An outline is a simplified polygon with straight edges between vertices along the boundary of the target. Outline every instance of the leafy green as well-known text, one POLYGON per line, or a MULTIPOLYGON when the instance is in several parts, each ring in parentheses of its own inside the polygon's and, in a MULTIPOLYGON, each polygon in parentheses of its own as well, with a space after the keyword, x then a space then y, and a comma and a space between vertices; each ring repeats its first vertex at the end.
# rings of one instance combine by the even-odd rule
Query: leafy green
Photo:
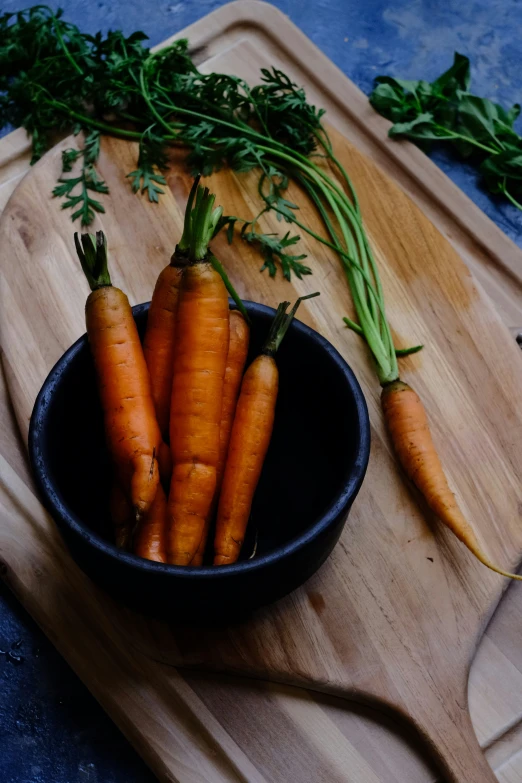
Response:
POLYGON ((300 238, 298 235, 291 236, 289 231, 282 238, 275 234, 260 234, 254 231, 243 231, 241 237, 252 244, 256 244, 260 247, 264 261, 261 271, 267 269, 271 278, 276 275, 278 261, 281 267, 283 274, 286 279, 290 280, 293 272, 300 280, 303 275, 311 274, 311 269, 307 266, 300 263, 306 256, 305 254, 293 255, 285 251, 298 242, 300 238))
MULTIPOLYGON (((238 172, 257 171, 261 212, 252 220, 217 216, 209 231, 226 228, 229 240, 238 235, 262 253, 264 269, 273 277, 279 268, 286 279, 311 274, 297 246, 299 235, 288 230, 281 236, 260 231, 258 220, 268 212, 314 237, 338 255, 353 298, 358 323, 350 322, 361 332, 374 357, 379 379, 383 384, 398 378, 397 359, 385 313, 384 297, 376 263, 364 227, 357 196, 345 168, 337 158, 322 120, 324 111, 308 102, 304 91, 278 68, 262 69, 260 83, 253 87, 237 76, 217 73, 200 74, 191 59, 187 40, 179 40, 153 53, 145 45, 143 32, 125 36, 119 31, 89 35, 45 6, 36 6, 17 13, 0 15, 0 126, 23 126, 32 136, 33 160, 37 160, 60 134, 83 131, 84 148, 66 150, 62 157, 62 174, 53 193, 87 226, 105 206, 93 194, 107 194, 107 186, 96 171, 101 135, 110 134, 139 143, 138 164, 128 176, 130 188, 156 202, 164 192, 171 145, 188 147, 187 164, 194 174, 207 175, 227 165, 238 172), (290 181, 295 181, 314 203, 326 229, 326 239, 300 220, 298 206, 286 196, 290 181), (332 176, 316 162, 317 155, 328 160, 338 176, 332 176), (241 231, 233 231, 239 220, 241 231)), ((407 132, 426 139, 431 119, 417 117, 432 114, 433 85, 423 82, 408 83, 388 79, 379 84, 377 100, 400 123, 410 123, 407 132)), ((441 81, 437 91, 444 93, 466 88, 465 64, 459 63, 453 74, 441 81)), ((514 115, 498 112, 496 134, 506 134, 514 115)))
POLYGON ((127 175, 131 180, 131 185, 133 192, 147 193, 150 202, 158 202, 160 195, 164 194, 164 190, 158 186, 167 184, 165 177, 159 172, 168 170, 168 156, 165 150, 165 144, 163 140, 150 133, 142 136, 139 146, 138 168, 127 175))
POLYGON ((471 82, 470 63, 467 57, 455 52, 454 57, 454 61, 451 67, 435 80, 432 84, 433 93, 437 95, 451 96, 458 90, 468 92, 471 82))
POLYGON ((467 57, 455 52, 453 65, 433 82, 400 80, 387 76, 378 76, 369 100, 375 109, 394 123, 388 132, 391 138, 408 138, 425 147, 432 142, 444 142, 450 144, 460 155, 475 161, 484 177, 485 184, 491 192, 504 194, 516 207, 521 208, 518 198, 522 195, 522 137, 514 130, 514 124, 520 113, 520 106, 516 104, 507 110, 495 102, 470 93, 470 65, 467 57))
POLYGON ((80 217, 82 226, 88 225, 93 221, 95 212, 101 213, 105 212, 104 206, 97 200, 91 197, 90 192, 105 194, 109 192, 106 183, 100 179, 95 167, 100 151, 100 132, 91 130, 85 134, 84 147, 81 149, 70 148, 62 151, 62 173, 68 173, 72 171, 75 163, 79 160, 81 161, 81 169, 78 176, 66 177, 59 177, 58 184, 53 191, 53 196, 64 198, 62 209, 70 208, 75 210, 72 215, 73 221, 80 217))

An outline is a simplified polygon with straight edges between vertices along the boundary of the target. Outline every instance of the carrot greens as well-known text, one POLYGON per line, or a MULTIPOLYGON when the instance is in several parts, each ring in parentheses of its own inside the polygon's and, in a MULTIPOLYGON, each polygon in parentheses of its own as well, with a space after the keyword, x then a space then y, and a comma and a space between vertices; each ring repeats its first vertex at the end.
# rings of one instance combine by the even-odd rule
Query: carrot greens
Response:
POLYGON ((108 189, 96 170, 101 135, 108 134, 139 142, 137 167, 128 175, 133 191, 144 193, 153 202, 161 198, 172 144, 189 148, 187 163, 194 174, 208 175, 226 165, 238 172, 259 171, 258 191, 262 207, 254 221, 230 216, 221 218, 213 230, 227 226, 229 240, 234 239, 234 226, 242 226, 238 236, 259 249, 264 259, 263 268, 273 277, 279 268, 287 279, 311 274, 304 255, 295 249, 300 235, 287 230, 280 236, 259 230, 259 217, 272 211, 280 221, 307 233, 337 253, 353 298, 357 321, 347 320, 346 324, 364 337, 373 355, 380 383, 385 384, 398 378, 397 356, 386 317, 383 292, 374 256, 366 234, 356 193, 346 170, 336 156, 322 119, 324 112, 308 102, 305 93, 278 68, 262 69, 260 83, 252 87, 239 77, 217 73, 201 74, 192 62, 188 42, 181 39, 152 53, 144 44, 145 34, 137 32, 127 37, 118 31, 93 35, 84 33, 47 7, 39 5, 17 13, 0 16, 0 128, 7 125, 24 126, 32 136, 34 161, 54 143, 56 133, 84 132, 84 147, 63 152, 63 171, 53 195, 65 199, 61 207, 74 209, 72 216, 87 226, 106 206, 92 194, 106 194, 108 189), (299 206, 285 197, 290 180, 296 181, 311 199, 323 221, 327 237, 322 236, 299 219, 299 206), (330 174, 319 162, 325 159, 337 174, 330 174))

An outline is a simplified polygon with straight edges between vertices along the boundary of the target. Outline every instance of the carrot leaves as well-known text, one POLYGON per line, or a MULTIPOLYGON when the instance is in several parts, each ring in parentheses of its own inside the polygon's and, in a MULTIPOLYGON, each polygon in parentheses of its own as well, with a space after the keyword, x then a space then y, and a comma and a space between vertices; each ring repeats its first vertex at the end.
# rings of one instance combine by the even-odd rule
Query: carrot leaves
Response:
POLYGON ((99 155, 100 145, 100 131, 90 130, 85 136, 83 149, 72 148, 64 150, 62 154, 62 175, 53 191, 53 196, 63 198, 62 208, 75 210, 72 215, 73 221, 80 217, 82 226, 88 225, 93 221, 95 212, 102 213, 106 211, 101 202, 92 197, 91 193, 107 194, 109 190, 106 184, 99 176, 96 170, 95 165, 99 155), (80 161, 80 173, 76 176, 64 177, 63 174, 72 172, 74 165, 80 161))
MULTIPOLYGON (((252 219, 222 216, 207 193, 204 210, 197 192, 189 222, 197 241, 189 246, 195 257, 204 256, 209 239, 226 226, 229 240, 237 236, 260 251, 265 269, 272 278, 279 270, 287 280, 312 273, 297 246, 303 231, 336 253, 352 295, 357 322, 353 321, 372 353, 380 382, 384 384, 398 378, 397 358, 385 312, 384 296, 376 263, 366 234, 357 196, 349 175, 336 156, 322 119, 325 111, 308 102, 305 92, 278 68, 262 69, 260 83, 253 86, 235 75, 199 72, 191 59, 188 41, 180 39, 152 53, 144 44, 146 36, 138 32, 126 37, 120 31, 91 35, 64 21, 60 13, 42 5, 0 17, 0 129, 7 125, 22 126, 32 135, 34 161, 46 151, 60 134, 83 131, 85 144, 81 150, 67 150, 62 157, 63 172, 53 194, 64 199, 63 207, 72 209, 72 218, 87 226, 105 206, 93 196, 109 192, 96 170, 100 136, 111 135, 138 142, 138 166, 128 175, 129 187, 156 202, 164 192, 171 145, 188 149, 187 164, 193 173, 208 175, 226 166, 239 173, 257 171, 260 213, 252 219), (314 230, 301 219, 298 205, 286 196, 290 181, 296 182, 310 199, 322 221, 326 234, 314 230), (279 235, 261 230, 259 219, 269 213, 290 227, 279 235), (333 172, 318 163, 326 159, 333 172)), ((464 57, 434 85, 382 79, 374 100, 409 134, 426 140, 443 132, 434 126, 435 102, 465 89, 470 75, 464 57)), ((498 170, 509 171, 516 167, 516 158, 498 158, 486 176, 502 184, 498 170)), ((497 111, 495 133, 503 138, 508 135, 512 114, 497 111)), ((466 124, 480 124, 484 111, 469 103, 466 124)))
POLYGON ((142 194, 146 193, 150 202, 157 203, 160 195, 164 194, 164 190, 159 186, 167 184, 166 179, 161 172, 168 170, 168 158, 163 140, 149 133, 142 136, 139 146, 138 168, 127 175, 131 182, 131 186, 134 193, 141 191, 142 194))
POLYGON ((107 239, 102 231, 97 231, 95 235, 86 233, 80 235, 74 233, 74 240, 79 260, 90 287, 93 291, 99 288, 104 287, 111 286, 111 280, 108 268, 107 239))

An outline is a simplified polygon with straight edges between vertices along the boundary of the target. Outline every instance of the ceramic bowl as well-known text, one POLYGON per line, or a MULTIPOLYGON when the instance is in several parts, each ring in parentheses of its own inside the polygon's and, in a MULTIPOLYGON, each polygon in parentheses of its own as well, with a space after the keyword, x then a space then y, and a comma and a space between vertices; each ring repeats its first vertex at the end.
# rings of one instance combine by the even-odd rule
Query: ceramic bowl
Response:
MULTIPOLYGON (((205 621, 242 614, 280 598, 301 585, 323 564, 337 542, 365 474, 370 451, 370 431, 367 408, 359 383, 347 363, 330 343, 310 327, 294 319, 277 356, 280 384, 273 435, 253 504, 249 530, 240 562, 226 567, 180 567, 153 563, 117 549, 111 541, 111 525, 108 512, 111 469, 104 438, 102 414, 98 398, 94 368, 85 334, 59 360, 46 379, 36 401, 31 420, 29 438, 30 458, 39 493, 77 563, 92 579, 116 597, 138 609, 160 615, 205 621)), ((268 332, 274 309, 245 301, 252 324, 249 361, 257 355, 268 332)), ((148 303, 132 309, 141 335, 146 325, 148 303)))

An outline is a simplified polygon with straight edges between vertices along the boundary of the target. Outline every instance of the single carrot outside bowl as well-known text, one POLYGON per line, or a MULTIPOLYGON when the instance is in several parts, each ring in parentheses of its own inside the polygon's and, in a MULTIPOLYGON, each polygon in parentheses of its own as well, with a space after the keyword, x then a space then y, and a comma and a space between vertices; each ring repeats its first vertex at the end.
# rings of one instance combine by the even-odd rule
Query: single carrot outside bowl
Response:
MULTIPOLYGON (((203 622, 236 616, 281 598, 302 584, 323 564, 337 542, 365 474, 370 452, 370 429, 366 402, 356 377, 336 349, 315 331, 294 319, 277 356, 280 384, 273 435, 253 504, 249 530, 240 562, 227 566, 180 567, 151 562, 117 549, 111 540, 112 528, 109 516, 110 464, 104 438, 102 412, 98 398, 94 368, 85 334, 56 363, 45 381, 34 406, 29 433, 29 455, 38 490, 78 565, 96 582, 126 604, 155 615, 203 622)), ((252 323, 250 357, 258 355, 276 311, 258 303, 244 302, 252 323)), ((148 303, 132 308, 141 335, 146 324, 148 303)))

